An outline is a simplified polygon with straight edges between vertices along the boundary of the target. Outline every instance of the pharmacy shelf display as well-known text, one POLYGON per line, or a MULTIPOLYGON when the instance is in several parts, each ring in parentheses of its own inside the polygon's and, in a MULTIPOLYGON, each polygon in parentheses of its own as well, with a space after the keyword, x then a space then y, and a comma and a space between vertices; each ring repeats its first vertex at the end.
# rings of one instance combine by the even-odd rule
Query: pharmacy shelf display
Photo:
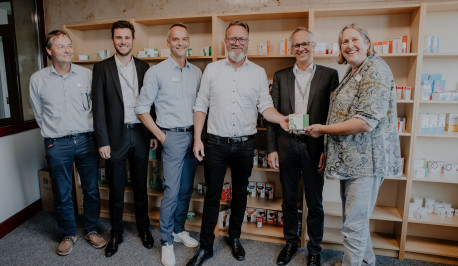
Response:
MULTIPOLYGON (((419 119, 423 113, 458 113, 458 102, 452 99, 443 101, 422 99, 422 73, 441 73, 447 91, 458 90, 458 53, 455 45, 458 41, 458 32, 456 28, 445 26, 458 24, 458 1, 401 5, 370 6, 357 8, 301 8, 291 11, 233 14, 214 14, 197 16, 131 19, 136 28, 136 37, 133 51, 135 55, 150 56, 142 59, 153 65, 167 58, 165 54, 161 56, 161 49, 167 49, 166 36, 169 25, 180 21, 189 27, 192 52, 188 59, 203 70, 207 64, 225 58, 224 40, 226 27, 233 20, 246 20, 251 28, 247 58, 265 69, 270 81, 276 71, 293 65, 295 60, 288 50, 287 40, 291 32, 298 26, 307 27, 315 33, 315 41, 321 48, 314 56, 317 63, 337 69, 341 79, 348 66, 336 64, 337 56, 330 47, 337 42, 338 34, 342 27, 351 23, 358 23, 367 29, 378 50, 378 54, 386 61, 392 70, 397 87, 411 87, 410 98, 401 93, 397 103, 398 117, 404 118, 405 129, 400 131, 401 154, 404 159, 403 177, 386 177, 380 189, 375 208, 370 220, 371 233, 376 254, 388 255, 402 259, 409 258, 447 263, 458 264, 458 216, 442 217, 432 214, 423 219, 409 217, 409 206, 414 197, 433 198, 438 202, 449 202, 453 207, 458 208, 458 177, 444 177, 429 173, 419 177, 416 168, 416 160, 441 161, 457 164, 456 149, 458 145, 458 133, 450 132, 440 134, 423 131, 419 119), (429 50, 431 42, 436 44, 429 50), (400 46, 395 44, 401 40, 400 46)), ((99 60, 98 55, 105 49, 110 56, 114 53, 110 30, 112 21, 94 23, 65 25, 73 40, 75 55, 74 62, 90 68, 99 60), (79 55, 88 55, 90 60, 80 60, 79 55)), ((342 237, 340 231, 342 220, 339 192, 339 182, 326 180, 324 190, 325 230, 323 244, 326 248, 341 249, 342 237)), ((261 167, 254 167, 250 181, 273 183, 275 187, 275 200, 248 198, 248 207, 281 211, 281 190, 278 171, 261 167)), ((242 237, 262 241, 284 243, 282 227, 265 224, 258 230, 255 223, 243 223, 242 237)), ((195 190, 191 199, 190 210, 198 214, 186 222, 187 230, 200 231, 204 196, 196 191, 198 184, 203 182, 203 166, 198 166, 195 182, 195 190)), ((158 225, 161 192, 148 189, 151 224, 158 225)), ((132 204, 134 196, 128 187, 125 196, 126 203, 124 220, 134 221, 132 204)), ((108 187, 102 184, 100 191, 103 198, 101 217, 108 217, 108 187)), ((260 127, 256 136, 256 148, 266 148, 264 127, 260 127)), ((298 204, 303 221, 306 221, 307 211, 304 197, 301 192, 298 204)), ((215 235, 227 235, 227 224, 218 224, 215 235)), ((307 239, 307 227, 302 223, 301 246, 305 247, 307 239)), ((80 214, 82 210, 82 187, 77 186, 77 198, 80 214)), ((221 210, 228 208, 228 202, 221 201, 221 210)), ((230 182, 230 171, 228 170, 224 182, 230 182)), ((150 168, 161 161, 150 161, 150 168)))

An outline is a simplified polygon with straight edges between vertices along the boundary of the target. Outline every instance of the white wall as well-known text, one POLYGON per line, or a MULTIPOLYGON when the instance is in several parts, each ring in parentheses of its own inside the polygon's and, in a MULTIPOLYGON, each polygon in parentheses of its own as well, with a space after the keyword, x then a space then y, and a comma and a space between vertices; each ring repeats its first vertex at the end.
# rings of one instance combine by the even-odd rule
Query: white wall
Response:
POLYGON ((0 223, 4 221, 20 211, 40 198, 38 175, 38 171, 46 166, 46 162, 44 152, 43 139, 38 128, 28 131, 3 137, 0 137, 0 223))

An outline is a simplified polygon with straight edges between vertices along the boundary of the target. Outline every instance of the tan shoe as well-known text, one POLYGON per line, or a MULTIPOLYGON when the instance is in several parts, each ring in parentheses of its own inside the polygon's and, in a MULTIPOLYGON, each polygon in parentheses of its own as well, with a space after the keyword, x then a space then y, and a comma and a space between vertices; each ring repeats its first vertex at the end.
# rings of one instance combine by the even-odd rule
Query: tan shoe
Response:
POLYGON ((77 237, 75 236, 65 236, 59 245, 57 250, 57 254, 63 256, 68 255, 72 250, 73 244, 77 239, 77 237))
POLYGON ((86 240, 91 243, 91 245, 95 248, 99 249, 104 247, 106 245, 106 241, 104 239, 101 235, 94 231, 95 232, 90 232, 85 235, 86 240))
POLYGON ((341 261, 337 261, 339 262, 336 262, 332 265, 335 266, 342 266, 343 264, 343 262, 341 261))

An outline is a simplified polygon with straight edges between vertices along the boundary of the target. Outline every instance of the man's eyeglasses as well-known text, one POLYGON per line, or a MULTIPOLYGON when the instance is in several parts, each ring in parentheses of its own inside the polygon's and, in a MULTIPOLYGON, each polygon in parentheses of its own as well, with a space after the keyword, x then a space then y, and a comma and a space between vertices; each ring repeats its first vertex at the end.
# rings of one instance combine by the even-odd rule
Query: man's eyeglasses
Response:
POLYGON ((293 44, 292 47, 295 50, 299 50, 300 47, 305 48, 303 49, 308 48, 314 43, 312 42, 304 42, 302 43, 293 44))
POLYGON ((239 38, 235 37, 231 37, 226 39, 228 40, 230 44, 235 44, 237 41, 242 45, 246 44, 248 40, 248 38, 240 37, 239 38))

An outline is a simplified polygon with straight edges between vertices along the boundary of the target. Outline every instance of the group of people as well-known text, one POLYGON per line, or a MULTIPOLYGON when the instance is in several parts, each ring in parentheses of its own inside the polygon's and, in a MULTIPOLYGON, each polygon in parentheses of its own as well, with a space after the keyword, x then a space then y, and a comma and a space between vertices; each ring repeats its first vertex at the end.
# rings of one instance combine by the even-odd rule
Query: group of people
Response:
POLYGON ((149 227, 147 187, 148 151, 162 145, 161 159, 163 166, 163 195, 160 208, 161 264, 176 265, 173 242, 183 243, 186 247, 199 247, 186 265, 200 265, 213 256, 214 232, 218 217, 222 188, 227 167, 231 167, 232 195, 228 240, 234 259, 245 260, 245 251, 240 240, 242 223, 247 202, 247 185, 253 167, 254 137, 258 112, 269 122, 267 128, 268 162, 272 168, 279 169, 283 203, 285 245, 276 259, 279 266, 288 264, 298 249, 298 212, 297 201, 299 182, 302 177, 307 205, 308 265, 319 265, 324 226, 323 195, 324 177, 340 180, 343 215, 344 254, 343 265, 375 264, 369 229, 369 219, 374 207, 379 187, 384 177, 401 175, 401 163, 397 124, 395 84, 391 70, 383 60, 375 56, 368 33, 358 25, 352 24, 344 27, 339 34, 339 63, 350 65, 340 85, 337 70, 316 64, 313 58, 315 45, 313 32, 299 26, 290 36, 291 50, 296 59, 294 66, 274 73, 271 96, 265 70, 247 59, 250 26, 243 21, 232 21, 226 29, 224 42, 228 58, 208 64, 204 72, 186 60, 190 39, 186 25, 178 23, 172 25, 167 34, 167 45, 172 53, 167 59, 152 67, 131 55, 136 33, 133 25, 126 21, 116 21, 111 30, 115 55, 94 65, 92 71, 72 63, 73 53, 72 42, 68 34, 59 30, 49 32, 46 41, 46 50, 52 64, 32 75, 30 85, 30 97, 36 120, 41 129, 52 183, 57 223, 64 237, 56 250, 59 255, 69 255, 76 240, 76 226, 71 194, 73 162, 79 172, 84 198, 84 220, 85 238, 95 248, 104 248, 106 257, 114 256, 123 240, 122 220, 127 171, 130 171, 138 233, 144 246, 150 250, 154 243, 149 227), (207 189, 204 201, 200 240, 193 239, 184 228, 198 160, 204 163, 204 176, 207 189), (111 235, 108 245, 97 230, 100 207, 98 184, 99 158, 105 159, 107 179, 110 187, 109 200, 111 235), (309 114, 310 126, 298 131, 290 131, 288 114, 309 114), (201 138, 206 119, 208 136, 205 146, 201 138))

